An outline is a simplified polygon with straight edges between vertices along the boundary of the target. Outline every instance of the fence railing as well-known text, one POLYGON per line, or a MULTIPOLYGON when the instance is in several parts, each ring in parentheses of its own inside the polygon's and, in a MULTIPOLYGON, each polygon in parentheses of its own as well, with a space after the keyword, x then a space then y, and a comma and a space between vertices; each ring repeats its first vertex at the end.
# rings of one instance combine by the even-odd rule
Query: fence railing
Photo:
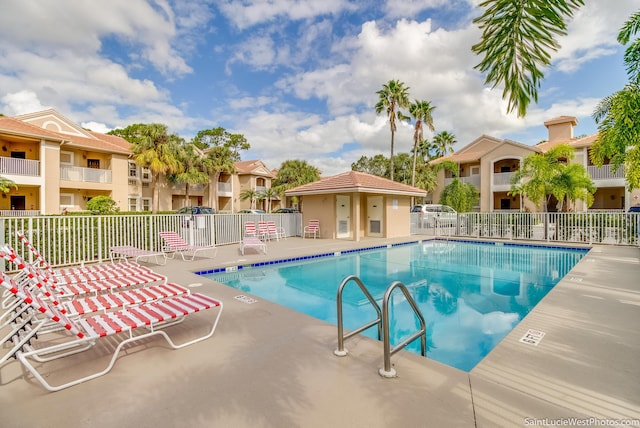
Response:
POLYGON ((62 166, 60 169, 60 179, 70 181, 90 182, 103 183, 112 183, 112 174, 111 170, 105 169, 90 168, 66 166, 62 166))
POLYGON ((36 177, 40 175, 40 161, 35 160, 15 158, 0 156, 0 174, 4 175, 9 174, 27 176, 32 176, 36 177))
MULTIPOLYGON (((33 261, 31 256, 16 235, 16 231, 22 231, 32 243, 43 255, 51 265, 57 266, 105 261, 109 259, 109 249, 113 246, 129 245, 148 250, 160 250, 162 246, 159 236, 159 231, 176 231, 188 242, 197 245, 222 245, 239 243, 243 237, 244 222, 249 221, 275 221, 277 226, 283 228, 286 236, 301 236, 302 226, 301 214, 266 214, 262 215, 228 214, 198 215, 194 216, 170 214, 166 215, 55 216, 19 217, 0 218, 0 245, 7 244, 15 249, 28 260, 33 261)), ((5 264, 0 264, 0 268, 12 269, 5 264)))
POLYGON ((458 213, 456 221, 424 222, 420 213, 411 213, 411 234, 432 234, 436 236, 450 236, 529 240, 555 242, 595 244, 640 245, 640 213, 628 213, 616 211, 607 211, 603 212, 567 213, 535 213, 513 212, 469 213, 458 213))

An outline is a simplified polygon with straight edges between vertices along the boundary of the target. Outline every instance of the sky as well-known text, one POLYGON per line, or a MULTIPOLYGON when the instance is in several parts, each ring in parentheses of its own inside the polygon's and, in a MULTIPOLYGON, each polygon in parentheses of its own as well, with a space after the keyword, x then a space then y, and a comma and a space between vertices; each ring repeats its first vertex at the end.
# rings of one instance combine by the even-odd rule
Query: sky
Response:
MULTIPOLYGON (((390 154, 390 132, 387 114, 375 115, 376 92, 392 78, 408 85, 411 100, 426 100, 436 107, 433 113, 435 132, 447 131, 455 135, 457 150, 484 134, 532 145, 547 138, 544 121, 565 114, 579 119, 573 135, 590 135, 598 130, 591 114, 601 99, 624 87, 627 79, 623 63, 624 47, 616 42, 617 32, 632 13, 640 10, 640 0, 587 1, 570 22, 567 35, 559 39, 562 48, 554 53, 539 92, 538 103, 531 105, 525 118, 507 114, 501 88, 491 88, 474 66, 481 60, 470 49, 480 38, 480 31, 471 21, 482 13, 476 0, 113 0, 99 2, 92 0, 0 0, 0 113, 11 116, 52 108, 88 129, 103 132, 137 123, 162 123, 187 141, 199 131, 220 126, 246 137, 252 148, 242 154, 242 160, 261 159, 272 169, 291 159, 301 159, 319 168, 324 176, 346 172, 362 155, 390 154)), ((399 125, 394 152, 409 152, 412 146, 413 123, 399 125)))

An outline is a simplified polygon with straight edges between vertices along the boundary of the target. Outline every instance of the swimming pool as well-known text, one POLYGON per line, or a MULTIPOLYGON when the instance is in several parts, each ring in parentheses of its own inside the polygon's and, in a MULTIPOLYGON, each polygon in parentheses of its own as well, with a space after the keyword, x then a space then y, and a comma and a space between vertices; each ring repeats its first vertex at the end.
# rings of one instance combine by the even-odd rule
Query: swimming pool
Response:
MULTIPOLYGON (((433 240, 336 254, 332 253, 286 261, 266 262, 250 266, 239 266, 220 273, 199 272, 211 279, 336 325, 336 295, 339 284, 346 276, 354 274, 362 280, 376 300, 381 301, 387 287, 395 280, 404 283, 421 310, 427 324, 427 357, 466 371, 470 370, 497 345, 548 292, 586 253, 587 249, 533 246, 512 244, 433 240)), ((390 329, 392 346, 415 332, 420 327, 403 295, 399 292, 393 294, 390 304, 390 329)), ((375 311, 355 284, 348 284, 343 293, 345 330, 354 329, 375 318, 375 311)), ((406 348, 419 354, 419 340, 406 348)), ((376 328, 366 331, 367 336, 376 337, 376 328)))

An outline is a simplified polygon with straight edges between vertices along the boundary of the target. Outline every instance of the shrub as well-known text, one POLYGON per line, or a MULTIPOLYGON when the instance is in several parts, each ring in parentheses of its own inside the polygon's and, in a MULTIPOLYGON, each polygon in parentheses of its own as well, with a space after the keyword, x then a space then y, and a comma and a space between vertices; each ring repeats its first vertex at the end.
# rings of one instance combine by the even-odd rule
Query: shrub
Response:
POLYGON ((116 202, 112 198, 108 196, 101 195, 92 198, 88 201, 86 207, 92 214, 97 215, 112 214, 117 213, 120 209, 116 206, 116 202))

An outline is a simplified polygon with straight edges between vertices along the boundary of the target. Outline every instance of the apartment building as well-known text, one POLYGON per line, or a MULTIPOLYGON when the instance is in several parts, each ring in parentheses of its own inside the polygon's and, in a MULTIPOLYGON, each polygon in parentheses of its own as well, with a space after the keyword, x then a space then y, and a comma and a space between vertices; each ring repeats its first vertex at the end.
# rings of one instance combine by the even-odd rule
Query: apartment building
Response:
MULTIPOLYGON (((556 146, 565 143, 574 148, 575 156, 572 162, 584 165, 597 188, 594 198, 594 203, 589 207, 582 201, 576 201, 575 211, 596 210, 623 210, 632 205, 640 204, 640 190, 636 189, 632 192, 627 191, 623 168, 614 169, 607 163, 601 168, 594 166, 590 159, 590 149, 597 138, 597 134, 578 138, 574 136, 574 128, 578 122, 574 116, 559 116, 543 123, 548 131, 547 140, 532 147, 516 142, 483 135, 456 152, 433 161, 437 164, 447 160, 455 163, 458 167, 457 175, 445 170, 438 173, 438 184, 431 196, 433 202, 437 202, 444 188, 457 176, 464 182, 470 183, 478 188, 480 195, 479 203, 476 209, 482 212, 525 209, 538 212, 542 207, 536 206, 525 198, 509 194, 511 177, 518 170, 523 159, 533 153, 543 153, 556 146)), ((552 211, 555 207, 551 204, 548 209, 552 211)))
MULTIPOLYGON (((0 193, 0 215, 20 215, 59 214, 64 210, 71 212, 85 210, 87 201, 98 195, 106 195, 114 200, 121 211, 151 211, 154 186, 159 186, 159 211, 173 211, 187 205, 202 205, 215 206, 220 212, 236 212, 250 207, 250 201, 241 201, 240 194, 246 189, 252 189, 259 193, 271 187, 271 182, 276 175, 260 160, 236 162, 236 174, 220 174, 217 183, 189 184, 187 197, 187 183, 172 184, 163 177, 155 184, 149 168, 140 168, 131 158, 131 144, 119 137, 88 131, 53 109, 12 117, 0 117, 0 175, 14 182, 18 186, 7 193, 0 193)), ((279 207, 279 198, 272 198, 271 209, 279 207)), ((266 209, 267 201, 258 202, 260 208, 266 209)))

